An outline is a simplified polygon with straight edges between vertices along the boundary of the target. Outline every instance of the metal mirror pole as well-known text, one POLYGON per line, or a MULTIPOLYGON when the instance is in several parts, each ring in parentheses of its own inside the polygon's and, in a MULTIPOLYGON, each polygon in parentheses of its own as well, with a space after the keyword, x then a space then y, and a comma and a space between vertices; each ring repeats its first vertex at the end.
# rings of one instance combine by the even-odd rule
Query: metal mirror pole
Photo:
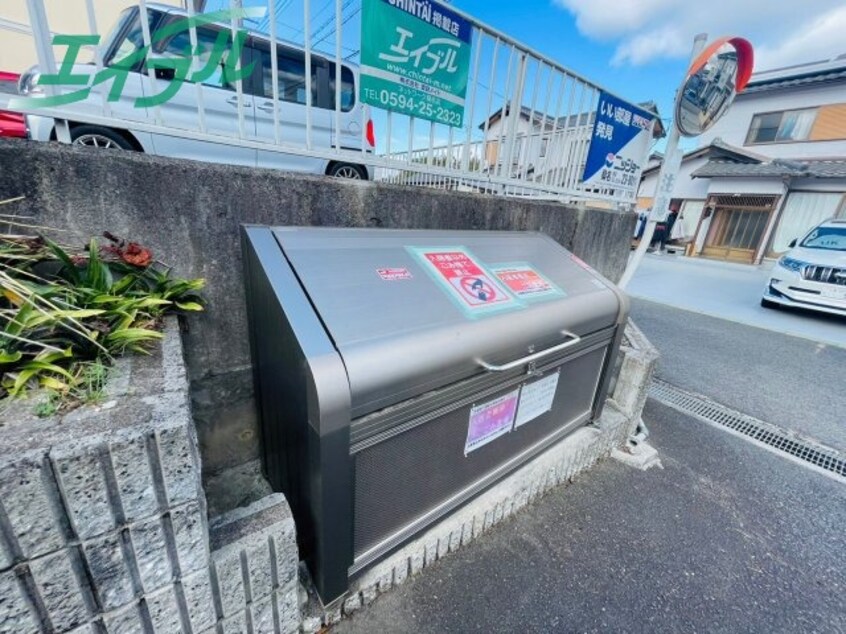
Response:
MULTIPOLYGON (((647 249, 652 241, 657 223, 667 217, 675 183, 678 177, 680 166, 680 155, 681 151, 679 147, 680 137, 678 126, 674 120, 668 138, 663 162, 657 181, 654 203, 639 243, 620 281, 618 286, 625 289, 639 266, 647 249)), ((702 33, 695 37, 690 61, 693 62, 704 48, 707 40, 707 34, 702 33)))

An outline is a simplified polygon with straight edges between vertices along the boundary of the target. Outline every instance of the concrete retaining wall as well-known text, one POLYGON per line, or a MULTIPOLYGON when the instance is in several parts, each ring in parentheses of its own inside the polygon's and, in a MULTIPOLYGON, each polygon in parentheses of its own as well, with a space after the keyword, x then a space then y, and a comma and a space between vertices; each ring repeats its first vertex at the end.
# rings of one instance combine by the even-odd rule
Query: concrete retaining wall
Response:
POLYGON ((300 623, 296 573, 298 562, 293 518, 283 496, 270 496, 258 506, 221 517, 209 533, 195 428, 191 418, 187 381, 177 323, 171 320, 161 350, 150 357, 122 358, 110 376, 103 405, 83 407, 66 415, 47 419, 35 418, 32 400, 14 401, 0 416, 0 633, 59 632, 172 634, 178 632, 243 632, 248 621, 254 632, 294 632, 300 623))
POLYGON ((147 156, 0 139, 0 199, 26 195, 28 200, 4 207, 4 212, 29 216, 38 224, 67 229, 79 242, 105 230, 145 242, 161 260, 173 265, 178 275, 207 278, 209 311, 189 321, 186 344, 191 392, 205 473, 211 475, 258 458, 258 431, 254 408, 238 232, 240 223, 401 228, 519 230, 544 231, 611 279, 620 278, 626 259, 636 216, 603 210, 588 210, 559 204, 298 176, 277 172, 155 158, 147 156))

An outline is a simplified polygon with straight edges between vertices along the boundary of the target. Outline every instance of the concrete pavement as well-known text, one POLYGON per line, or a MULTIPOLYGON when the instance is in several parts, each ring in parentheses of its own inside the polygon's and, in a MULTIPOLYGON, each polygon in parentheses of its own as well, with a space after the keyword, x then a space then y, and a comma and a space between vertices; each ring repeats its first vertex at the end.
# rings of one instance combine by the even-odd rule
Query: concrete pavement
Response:
POLYGON ((603 462, 571 486, 558 489, 476 541, 381 598, 333 631, 339 634, 477 632, 846 632, 844 553, 846 549, 846 486, 650 401, 645 414, 665 468, 639 472, 612 461, 603 462))
POLYGON ((757 267, 679 256, 650 254, 645 257, 627 290, 631 296, 711 316, 846 348, 846 319, 812 312, 789 309, 765 309, 760 306, 760 299, 768 277, 770 266, 757 267))

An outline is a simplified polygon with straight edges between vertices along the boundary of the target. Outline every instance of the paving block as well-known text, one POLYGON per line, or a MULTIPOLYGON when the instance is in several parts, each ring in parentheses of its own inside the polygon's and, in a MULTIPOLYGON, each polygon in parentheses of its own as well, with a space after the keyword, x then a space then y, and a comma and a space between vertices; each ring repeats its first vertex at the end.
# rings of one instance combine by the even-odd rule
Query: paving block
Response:
POLYGON ((134 597, 131 574, 125 561, 122 549, 120 534, 115 533, 97 539, 88 541, 83 544, 83 551, 88 562, 96 591, 102 606, 107 610, 116 609, 133 601, 134 597))
POLYGON ((243 611, 246 606, 246 597, 243 579, 240 549, 236 547, 230 547, 222 551, 215 551, 213 555, 213 564, 224 617, 229 617, 243 611))
POLYGON ((418 573, 424 568, 425 558, 425 548, 421 548, 421 549, 411 555, 410 560, 411 575, 414 575, 418 573))
POLYGON ((34 634, 40 631, 29 604, 21 590, 20 585, 13 570, 0 573, 0 632, 9 633, 34 634))
POLYGON ((429 566, 433 564, 438 558, 438 542, 436 539, 432 539, 427 542, 425 549, 425 566, 429 566))
POLYGON ((30 569, 37 589, 55 629, 63 632, 83 624, 89 620, 89 612, 83 597, 88 589, 82 587, 75 566, 76 553, 72 553, 71 549, 66 549, 30 562, 30 569))
MULTIPOLYGON (((250 585, 251 598, 254 602, 270 595, 274 591, 271 567, 271 554, 268 536, 262 535, 260 539, 256 539, 256 543, 244 550, 246 558, 247 568, 250 585)), ((285 580, 290 583, 290 578, 285 580)))
POLYGON ((367 606, 371 604, 378 596, 378 589, 375 584, 365 588, 361 591, 361 595, 362 601, 363 606, 367 606))
POLYGON ((278 586, 285 586, 296 578, 299 561, 299 556, 293 518, 274 524, 271 534, 274 544, 277 561, 278 586))
POLYGON ((80 440, 66 448, 51 449, 50 454, 59 483, 60 489, 73 526, 80 539, 90 539, 115 529, 116 525, 108 493, 106 481, 100 458, 100 446, 93 444, 87 445, 80 440))
POLYGON ((254 634, 276 634, 273 610, 273 597, 269 596, 259 601, 251 603, 250 607, 250 611, 252 619, 252 628, 254 634))
POLYGON ((134 522, 155 515, 158 511, 158 504, 148 452, 146 435, 134 430, 131 434, 126 434, 125 438, 111 443, 109 452, 121 500, 124 516, 127 522, 134 522))
POLYGON ((248 634, 247 616, 246 609, 223 619, 220 623, 222 634, 248 634))
POLYGON ((394 584, 397 585, 404 583, 408 576, 409 570, 409 563, 407 559, 404 558, 395 565, 394 572, 394 584))
POLYGON ((143 631, 143 623, 138 604, 132 604, 118 610, 107 612, 103 614, 103 624, 108 634, 137 634, 143 631))
POLYGON ((216 623, 216 617, 209 575, 208 571, 201 571, 182 578, 182 586, 193 632, 198 632, 211 627, 216 623))
POLYGON ((157 430, 156 436, 159 458, 169 507, 199 499, 202 495, 199 485, 200 479, 197 470, 196 443, 192 443, 189 437, 189 429, 185 422, 191 423, 186 404, 176 402, 186 399, 184 394, 175 393, 161 396, 157 406, 168 417, 173 417, 178 424, 157 430))
POLYGON ((281 588, 275 593, 275 597, 277 605, 278 622, 278 630, 279 634, 293 634, 299 630, 301 615, 300 609, 297 598, 297 591, 296 584, 291 584, 286 588, 281 588))
POLYGON ((197 503, 190 503, 171 510, 171 520, 179 563, 180 572, 183 576, 195 571, 207 568, 209 561, 207 534, 205 526, 205 516, 200 507, 197 503))
POLYGON ((133 525, 129 530, 130 537, 133 546, 140 579, 145 593, 152 593, 170 583, 174 577, 167 546, 164 526, 160 518, 156 517, 133 525))
POLYGON ((19 545, 25 557, 30 559, 61 549, 65 544, 65 539, 54 511, 59 501, 51 499, 52 491, 45 484, 53 479, 46 461, 34 455, 4 467, 0 472, 0 498, 19 545))
POLYGON ((155 634, 177 634, 183 632, 178 604, 173 586, 167 588, 146 597, 147 606, 155 634))

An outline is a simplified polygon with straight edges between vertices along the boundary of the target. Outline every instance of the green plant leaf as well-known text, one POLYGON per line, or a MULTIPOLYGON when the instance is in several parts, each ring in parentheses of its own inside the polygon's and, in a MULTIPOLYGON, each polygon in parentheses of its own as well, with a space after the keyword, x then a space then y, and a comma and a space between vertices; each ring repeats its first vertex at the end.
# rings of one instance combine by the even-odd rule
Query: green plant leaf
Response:
POLYGON ((55 256, 62 262, 64 266, 62 270, 65 272, 68 278, 73 283, 78 285, 81 281, 79 270, 65 251, 55 243, 49 239, 42 236, 46 245, 55 256))
POLYGON ((43 387, 61 392, 65 392, 69 390, 71 386, 68 384, 57 379, 53 377, 47 376, 39 377, 39 384, 43 387))
POLYGON ((129 290, 138 282, 137 275, 131 274, 126 274, 115 282, 114 282, 109 290, 109 293, 114 296, 120 295, 129 290))
POLYGON ((10 335, 20 335, 34 309, 32 305, 28 303, 24 303, 20 308, 13 319, 6 324, 5 332, 10 335))
POLYGON ((73 353, 71 347, 58 352, 48 350, 44 350, 35 356, 34 360, 47 363, 52 363, 60 359, 73 357, 73 353))
POLYGON ((124 341, 129 342, 158 339, 162 339, 164 335, 161 332, 142 328, 126 328, 109 333, 107 340, 116 341, 124 341))
POLYGON ((99 248, 96 240, 92 238, 89 244, 88 251, 88 263, 86 268, 85 279, 87 286, 101 292, 107 291, 113 284, 113 277, 108 265, 102 261, 99 255, 99 248))
POLYGON ((26 322, 26 327, 31 328, 36 328, 42 325, 52 323, 58 323, 67 320, 74 319, 78 321, 105 314, 104 310, 87 309, 85 310, 69 310, 49 311, 35 316, 26 322))
POLYGON ((18 362, 24 356, 20 351, 10 352, 4 349, 0 349, 0 364, 10 364, 18 362))
POLYGON ((26 386, 26 385, 33 377, 37 375, 38 371, 37 369, 25 369, 15 374, 9 373, 9 376, 13 378, 13 383, 6 388, 11 395, 15 396, 19 395, 26 386))
POLYGON ((23 371, 30 370, 35 370, 39 372, 49 372, 61 375, 69 379, 73 380, 73 375, 65 369, 53 363, 38 361, 30 361, 22 366, 23 371))
POLYGON ((185 311, 203 311, 204 307, 200 303, 194 302, 176 302, 175 305, 178 308, 185 311))

